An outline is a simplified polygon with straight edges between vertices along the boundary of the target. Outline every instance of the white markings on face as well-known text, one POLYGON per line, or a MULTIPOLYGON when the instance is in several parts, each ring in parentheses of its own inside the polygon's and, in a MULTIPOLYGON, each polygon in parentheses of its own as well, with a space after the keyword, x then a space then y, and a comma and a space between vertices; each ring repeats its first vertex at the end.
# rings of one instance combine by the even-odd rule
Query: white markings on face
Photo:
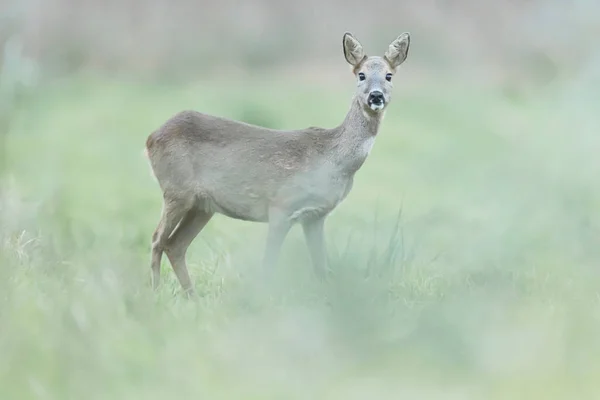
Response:
POLYGON ((380 113, 385 109, 390 99, 392 85, 390 80, 386 77, 391 74, 388 64, 380 57, 372 57, 365 61, 357 75, 358 81, 358 88, 357 93, 360 97, 361 102, 367 110, 380 113), (378 94, 382 94, 383 98, 376 96, 378 94))

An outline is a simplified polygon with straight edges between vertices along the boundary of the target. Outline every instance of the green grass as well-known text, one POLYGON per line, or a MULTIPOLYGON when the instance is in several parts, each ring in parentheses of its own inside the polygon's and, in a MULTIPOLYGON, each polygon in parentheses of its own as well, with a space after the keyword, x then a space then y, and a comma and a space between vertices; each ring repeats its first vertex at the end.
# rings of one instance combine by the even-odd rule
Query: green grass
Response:
POLYGON ((332 281, 324 284, 314 278, 298 228, 286 240, 276 282, 266 287, 257 274, 267 226, 215 217, 191 246, 188 265, 201 299, 196 303, 183 300, 167 260, 163 264, 163 285, 157 294, 149 289, 149 242, 160 213, 161 195, 142 153, 145 137, 176 111, 190 108, 278 128, 337 125, 348 108, 352 86, 334 87, 257 79, 249 82, 203 82, 188 86, 146 84, 86 77, 69 79, 39 88, 15 113, 8 141, 9 161, 0 201, 0 399, 136 399, 191 398, 222 399, 549 399, 594 398, 600 367, 599 277, 597 270, 600 259, 600 186, 596 183, 600 165, 594 150, 598 125, 592 102, 566 97, 562 91, 513 103, 500 90, 464 87, 403 88, 400 82, 371 156, 357 175, 351 195, 330 217, 326 227, 334 273, 332 281))

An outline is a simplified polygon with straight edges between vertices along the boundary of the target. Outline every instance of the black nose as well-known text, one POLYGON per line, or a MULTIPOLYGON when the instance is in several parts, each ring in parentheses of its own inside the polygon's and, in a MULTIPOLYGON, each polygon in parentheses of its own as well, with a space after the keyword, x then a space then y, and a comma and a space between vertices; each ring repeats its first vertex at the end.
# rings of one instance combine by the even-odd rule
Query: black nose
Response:
POLYGON ((382 92, 378 91, 374 91, 370 93, 369 97, 369 101, 374 104, 382 104, 384 101, 384 96, 382 92))

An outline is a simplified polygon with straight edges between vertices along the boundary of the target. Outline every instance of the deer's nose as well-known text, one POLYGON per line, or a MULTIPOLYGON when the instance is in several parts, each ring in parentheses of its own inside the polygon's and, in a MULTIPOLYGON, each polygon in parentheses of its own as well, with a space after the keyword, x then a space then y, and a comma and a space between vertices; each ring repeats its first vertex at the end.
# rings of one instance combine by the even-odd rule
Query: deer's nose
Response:
POLYGON ((384 96, 382 92, 380 91, 374 91, 369 94, 369 102, 371 102, 373 104, 382 104, 384 101, 384 96))

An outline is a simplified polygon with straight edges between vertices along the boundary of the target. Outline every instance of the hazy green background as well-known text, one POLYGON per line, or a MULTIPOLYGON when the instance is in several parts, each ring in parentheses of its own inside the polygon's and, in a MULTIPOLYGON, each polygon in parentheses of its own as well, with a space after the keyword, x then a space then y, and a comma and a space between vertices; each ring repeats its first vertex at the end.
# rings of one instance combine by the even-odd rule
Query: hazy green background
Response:
POLYGON ((600 141, 598 52, 591 37, 598 37, 598 7, 591 2, 425 2, 414 4, 340 2, 276 3, 264 0, 237 6, 232 2, 110 2, 99 4, 54 0, 45 2, 3 2, 0 38, 6 50, 11 37, 24 46, 23 58, 5 51, 0 85, 2 136, 0 203, 0 399, 518 399, 592 399, 600 397, 600 274, 600 141), (395 78, 394 97, 371 155, 357 175, 353 191, 328 220, 326 231, 335 278, 327 284, 314 279, 300 230, 296 228, 285 243, 276 283, 267 287, 257 276, 267 226, 215 217, 192 245, 187 261, 200 298, 197 302, 184 301, 167 259, 163 263, 164 284, 157 294, 149 289, 149 242, 160 213, 161 195, 142 153, 145 137, 175 112, 188 108, 276 128, 338 125, 348 109, 355 82, 341 54, 341 36, 346 29, 356 34, 370 54, 381 54, 392 39, 405 30, 413 34, 409 58, 395 78))

